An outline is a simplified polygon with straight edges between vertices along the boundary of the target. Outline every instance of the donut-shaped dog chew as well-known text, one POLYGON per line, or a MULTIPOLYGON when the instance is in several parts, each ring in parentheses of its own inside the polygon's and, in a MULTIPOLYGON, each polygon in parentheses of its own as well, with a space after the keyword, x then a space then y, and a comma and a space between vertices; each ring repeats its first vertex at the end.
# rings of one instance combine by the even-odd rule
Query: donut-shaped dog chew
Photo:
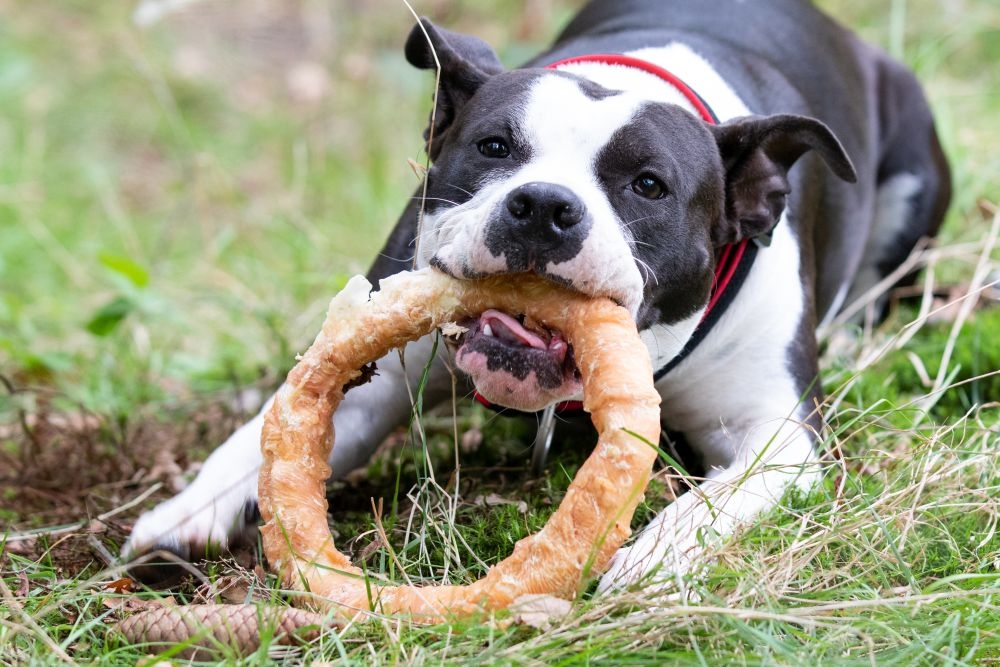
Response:
POLYGON ((296 598, 309 607, 334 610, 348 618, 367 612, 409 615, 423 622, 504 608, 525 594, 546 593, 572 599, 588 575, 600 573, 630 533, 629 522, 648 482, 659 436, 659 396, 653 387, 650 357, 628 312, 608 299, 587 297, 526 274, 478 280, 455 280, 436 270, 426 269, 386 278, 374 294, 365 278, 355 277, 331 302, 321 333, 288 376, 265 419, 262 438, 263 463, 259 484, 260 510, 265 523, 261 530, 265 553, 286 587, 308 594, 296 598), (335 548, 327 522, 325 484, 331 472, 326 460, 335 440, 330 421, 347 384, 359 378, 363 366, 446 323, 492 309, 526 314, 548 329, 560 331, 573 346, 584 389, 584 404, 599 434, 599 442, 574 479, 560 505, 541 531, 517 542, 511 555, 473 584, 426 586, 392 585, 356 567, 335 548))

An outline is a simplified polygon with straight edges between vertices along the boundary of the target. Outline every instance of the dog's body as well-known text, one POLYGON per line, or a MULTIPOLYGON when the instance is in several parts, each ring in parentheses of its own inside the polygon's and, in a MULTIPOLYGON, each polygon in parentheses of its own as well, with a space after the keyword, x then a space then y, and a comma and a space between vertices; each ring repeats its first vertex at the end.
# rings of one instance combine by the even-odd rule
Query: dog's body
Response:
MULTIPOLYGON (((724 534, 773 504, 790 485, 815 478, 819 435, 816 327, 848 301, 896 268, 920 237, 935 234, 949 199, 948 171, 921 88, 903 67, 861 42, 805 2, 598 0, 583 8, 550 51, 521 70, 505 71, 485 43, 425 24, 412 33, 405 54, 419 68, 441 63, 441 87, 427 145, 434 164, 428 174, 427 195, 411 202, 368 276, 374 280, 416 265, 433 265, 460 278, 531 270, 589 294, 609 296, 632 311, 653 359, 666 427, 682 434, 706 473, 705 481, 664 510, 614 561, 601 586, 625 584, 649 572, 688 572, 704 526, 724 534), (720 121, 716 126, 702 119, 681 88, 639 67, 592 61, 543 69, 544 65, 583 55, 625 53, 668 71, 689 85, 720 121), (755 242, 724 300, 706 318, 721 255, 747 238, 755 242)), ((571 355, 558 333, 532 330, 511 314, 487 312, 475 322, 451 361, 436 360, 424 394, 424 405, 451 397, 450 363, 464 371, 481 395, 498 404, 530 411, 574 397, 579 388, 571 355)), ((131 553, 162 545, 185 554, 210 542, 224 546, 244 528, 255 504, 261 416, 257 416, 212 455, 188 490, 139 519, 129 543, 131 553)), ((406 384, 422 371, 431 343, 424 339, 407 347, 405 369, 394 354, 379 362, 380 373, 370 384, 351 390, 335 417, 337 441, 330 463, 337 476, 364 464, 380 441, 409 417, 411 406, 406 384)))

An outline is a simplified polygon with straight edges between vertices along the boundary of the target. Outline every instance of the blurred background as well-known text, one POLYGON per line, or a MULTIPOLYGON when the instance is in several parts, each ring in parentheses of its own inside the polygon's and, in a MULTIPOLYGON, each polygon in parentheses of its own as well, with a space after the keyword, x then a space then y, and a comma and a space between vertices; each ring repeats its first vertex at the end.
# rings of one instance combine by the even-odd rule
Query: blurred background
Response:
MULTIPOLYGON (((396 0, 151 0, 123 2, 0 0, 0 383, 0 526, 29 527, 118 506, 138 480, 163 479, 173 486, 203 450, 216 444, 277 383, 314 332, 329 298, 351 274, 365 271, 417 180, 411 161, 423 162, 421 133, 429 106, 432 76, 409 68, 400 51, 414 19, 406 5, 396 0)), ((912 66, 927 86, 954 169, 957 193, 944 238, 947 243, 978 238, 985 226, 975 204, 981 198, 1000 200, 1000 6, 993 0, 830 0, 820 3, 834 15, 912 66)), ((504 62, 513 67, 546 45, 581 3, 569 0, 414 0, 414 9, 457 31, 473 33, 496 45, 504 62)))

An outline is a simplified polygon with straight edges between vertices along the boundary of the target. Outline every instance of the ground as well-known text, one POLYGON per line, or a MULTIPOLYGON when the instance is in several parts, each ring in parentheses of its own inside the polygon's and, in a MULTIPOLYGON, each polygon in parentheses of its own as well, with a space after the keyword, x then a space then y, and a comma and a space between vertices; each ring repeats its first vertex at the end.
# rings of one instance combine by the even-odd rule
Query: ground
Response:
MULTIPOLYGON (((137 588, 112 565, 137 513, 186 483, 205 454, 258 406, 313 335, 329 296, 368 264, 416 181, 431 82, 405 65, 400 48, 413 18, 401 2, 218 1, 34 4, 28 9, 0 0, 0 550, 0 663, 67 661, 133 664, 142 653, 105 631, 120 616, 162 601, 274 597, 273 583, 251 549, 199 565, 165 592, 137 588)), ((435 627, 359 626, 274 659, 356 662, 585 662, 981 664, 1000 660, 998 584, 1000 501, 996 452, 1000 390, 1000 316, 995 289, 967 299, 968 291, 998 278, 997 236, 1000 169, 995 137, 1000 110, 1000 8, 987 0, 824 1, 828 10, 911 65, 927 87, 955 173, 956 198, 939 246, 927 252, 920 287, 879 326, 832 337, 823 358, 832 444, 844 455, 820 489, 788 503, 730 541, 711 545, 696 604, 650 603, 639 593, 578 601, 568 614, 539 625, 488 623, 435 627)), ((383 520, 392 548, 414 577, 474 578, 543 522, 587 450, 574 429, 557 446, 545 475, 536 479, 525 469, 533 424, 461 404, 456 429, 450 409, 424 416, 427 441, 400 433, 389 441, 367 473, 332 488, 334 530, 344 546, 373 569, 388 569, 390 559, 375 530, 371 499, 383 499, 383 520)), ((475 33, 498 45, 504 62, 515 65, 547 41, 576 5, 565 0, 525 0, 509 4, 429 0, 415 7, 450 28, 475 33)), ((672 486, 661 474, 636 521, 664 504, 672 486)))

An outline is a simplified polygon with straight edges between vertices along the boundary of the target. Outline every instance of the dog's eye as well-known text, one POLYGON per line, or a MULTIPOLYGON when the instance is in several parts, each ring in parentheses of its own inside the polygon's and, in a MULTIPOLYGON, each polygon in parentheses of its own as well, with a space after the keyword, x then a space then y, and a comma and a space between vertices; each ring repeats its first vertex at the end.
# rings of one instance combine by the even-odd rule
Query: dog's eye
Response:
POLYGON ((658 179, 650 174, 646 173, 636 178, 631 185, 632 190, 637 194, 648 199, 662 199, 666 194, 666 186, 658 179))
POLYGON ((477 147, 480 153, 487 157, 494 158, 505 158, 510 155, 510 151, 505 141, 496 137, 491 137, 478 142, 477 147))

